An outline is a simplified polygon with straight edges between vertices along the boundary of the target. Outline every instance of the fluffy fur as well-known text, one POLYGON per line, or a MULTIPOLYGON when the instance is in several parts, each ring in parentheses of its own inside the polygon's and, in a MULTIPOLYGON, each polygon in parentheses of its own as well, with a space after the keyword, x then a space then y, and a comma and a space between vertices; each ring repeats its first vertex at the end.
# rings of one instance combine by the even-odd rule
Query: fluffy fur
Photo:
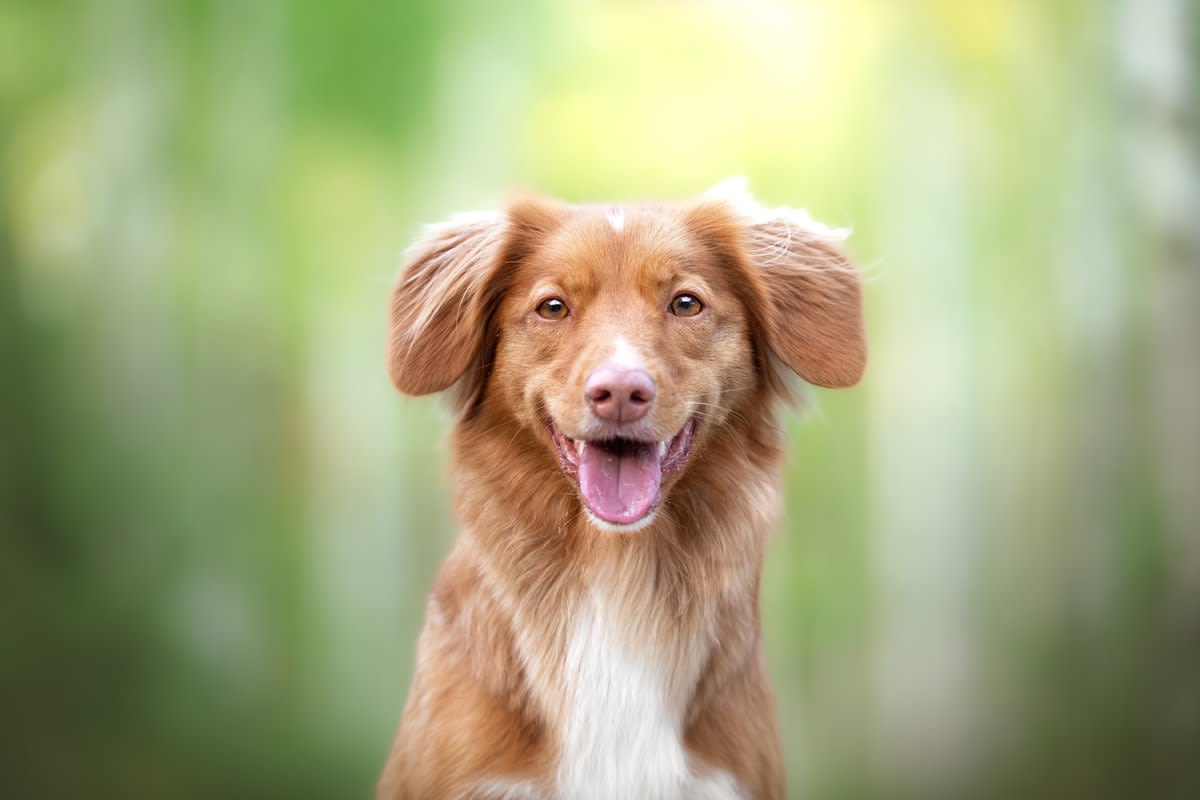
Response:
POLYGON ((380 798, 499 800, 569 798, 783 798, 784 778, 773 700, 761 650, 758 592, 765 547, 777 513, 782 437, 775 413, 792 372, 815 385, 848 386, 859 380, 866 358, 858 275, 839 247, 840 236, 797 210, 763 208, 735 180, 680 206, 575 207, 542 198, 520 198, 503 214, 472 215, 433 228, 411 249, 392 298, 391 375, 400 390, 418 395, 453 388, 457 417, 453 439, 460 534, 431 591, 410 695, 377 792, 380 798), (663 478, 655 506, 633 524, 612 524, 594 515, 580 490, 578 452, 618 438, 659 447, 663 478), (643 369, 657 388, 648 412, 635 422, 604 422, 589 405, 583 384, 602 363, 643 369), (671 302, 682 293, 698 299, 703 309, 694 316, 675 314, 671 302), (569 312, 560 320, 538 313, 547 298, 561 299, 569 312))

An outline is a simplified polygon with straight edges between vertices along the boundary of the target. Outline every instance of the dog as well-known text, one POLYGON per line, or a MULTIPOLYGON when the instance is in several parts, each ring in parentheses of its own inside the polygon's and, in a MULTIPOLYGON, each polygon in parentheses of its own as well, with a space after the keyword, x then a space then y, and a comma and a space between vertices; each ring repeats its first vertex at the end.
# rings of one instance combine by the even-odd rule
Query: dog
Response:
POLYGON ((410 250, 391 298, 389 373, 399 391, 416 396, 449 390, 456 419, 452 435, 459 535, 431 590, 408 700, 377 790, 380 799, 441 800, 664 800, 784 797, 785 779, 774 702, 761 648, 759 585, 767 542, 777 516, 783 439, 777 411, 802 381, 826 387, 849 387, 859 380, 867 361, 859 274, 840 246, 841 234, 790 208, 766 209, 735 179, 681 205, 575 206, 535 195, 517 196, 505 212, 462 216, 430 228, 410 250))

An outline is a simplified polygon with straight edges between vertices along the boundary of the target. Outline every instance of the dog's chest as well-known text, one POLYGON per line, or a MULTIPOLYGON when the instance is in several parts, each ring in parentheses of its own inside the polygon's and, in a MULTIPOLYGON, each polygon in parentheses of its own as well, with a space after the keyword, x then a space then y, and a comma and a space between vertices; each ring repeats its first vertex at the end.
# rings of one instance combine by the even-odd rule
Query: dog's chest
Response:
POLYGON ((630 607, 619 595, 594 590, 582 600, 570 620, 563 677, 566 694, 555 795, 564 800, 605 800, 628 797, 648 800, 721 799, 742 797, 731 776, 695 764, 682 743, 683 715, 688 694, 700 665, 701 655, 666 639, 650 617, 621 611, 630 607))

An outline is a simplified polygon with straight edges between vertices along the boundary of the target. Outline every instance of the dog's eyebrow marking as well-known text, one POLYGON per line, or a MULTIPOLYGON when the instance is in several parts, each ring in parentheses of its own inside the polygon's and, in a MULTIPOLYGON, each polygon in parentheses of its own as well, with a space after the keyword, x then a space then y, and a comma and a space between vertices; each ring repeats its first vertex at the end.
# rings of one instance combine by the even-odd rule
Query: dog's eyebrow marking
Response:
POLYGON ((624 209, 620 207, 611 207, 606 210, 605 214, 608 221, 613 230, 618 233, 622 232, 624 228, 625 218, 624 209))

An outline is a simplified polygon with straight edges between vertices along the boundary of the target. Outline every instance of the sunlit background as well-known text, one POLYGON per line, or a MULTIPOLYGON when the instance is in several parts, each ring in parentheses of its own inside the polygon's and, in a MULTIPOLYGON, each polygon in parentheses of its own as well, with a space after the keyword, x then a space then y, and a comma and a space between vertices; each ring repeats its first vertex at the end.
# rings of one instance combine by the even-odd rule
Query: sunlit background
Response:
POLYGON ((489 2, 326 0, 0 0, 0 721, 0 793, 13 798, 345 798, 369 796, 406 694, 426 591, 453 538, 443 406, 395 395, 384 370, 386 296, 401 252, 424 222, 502 202, 510 187, 530 187, 574 201, 684 198, 739 173, 766 204, 806 206, 819 220, 855 229, 850 246, 867 273, 872 364, 860 388, 815 394, 817 410, 790 415, 785 520, 770 551, 763 593, 766 647, 778 695, 793 798, 1200 798, 1200 13, 1190 0, 827 0, 823 2, 489 2))

